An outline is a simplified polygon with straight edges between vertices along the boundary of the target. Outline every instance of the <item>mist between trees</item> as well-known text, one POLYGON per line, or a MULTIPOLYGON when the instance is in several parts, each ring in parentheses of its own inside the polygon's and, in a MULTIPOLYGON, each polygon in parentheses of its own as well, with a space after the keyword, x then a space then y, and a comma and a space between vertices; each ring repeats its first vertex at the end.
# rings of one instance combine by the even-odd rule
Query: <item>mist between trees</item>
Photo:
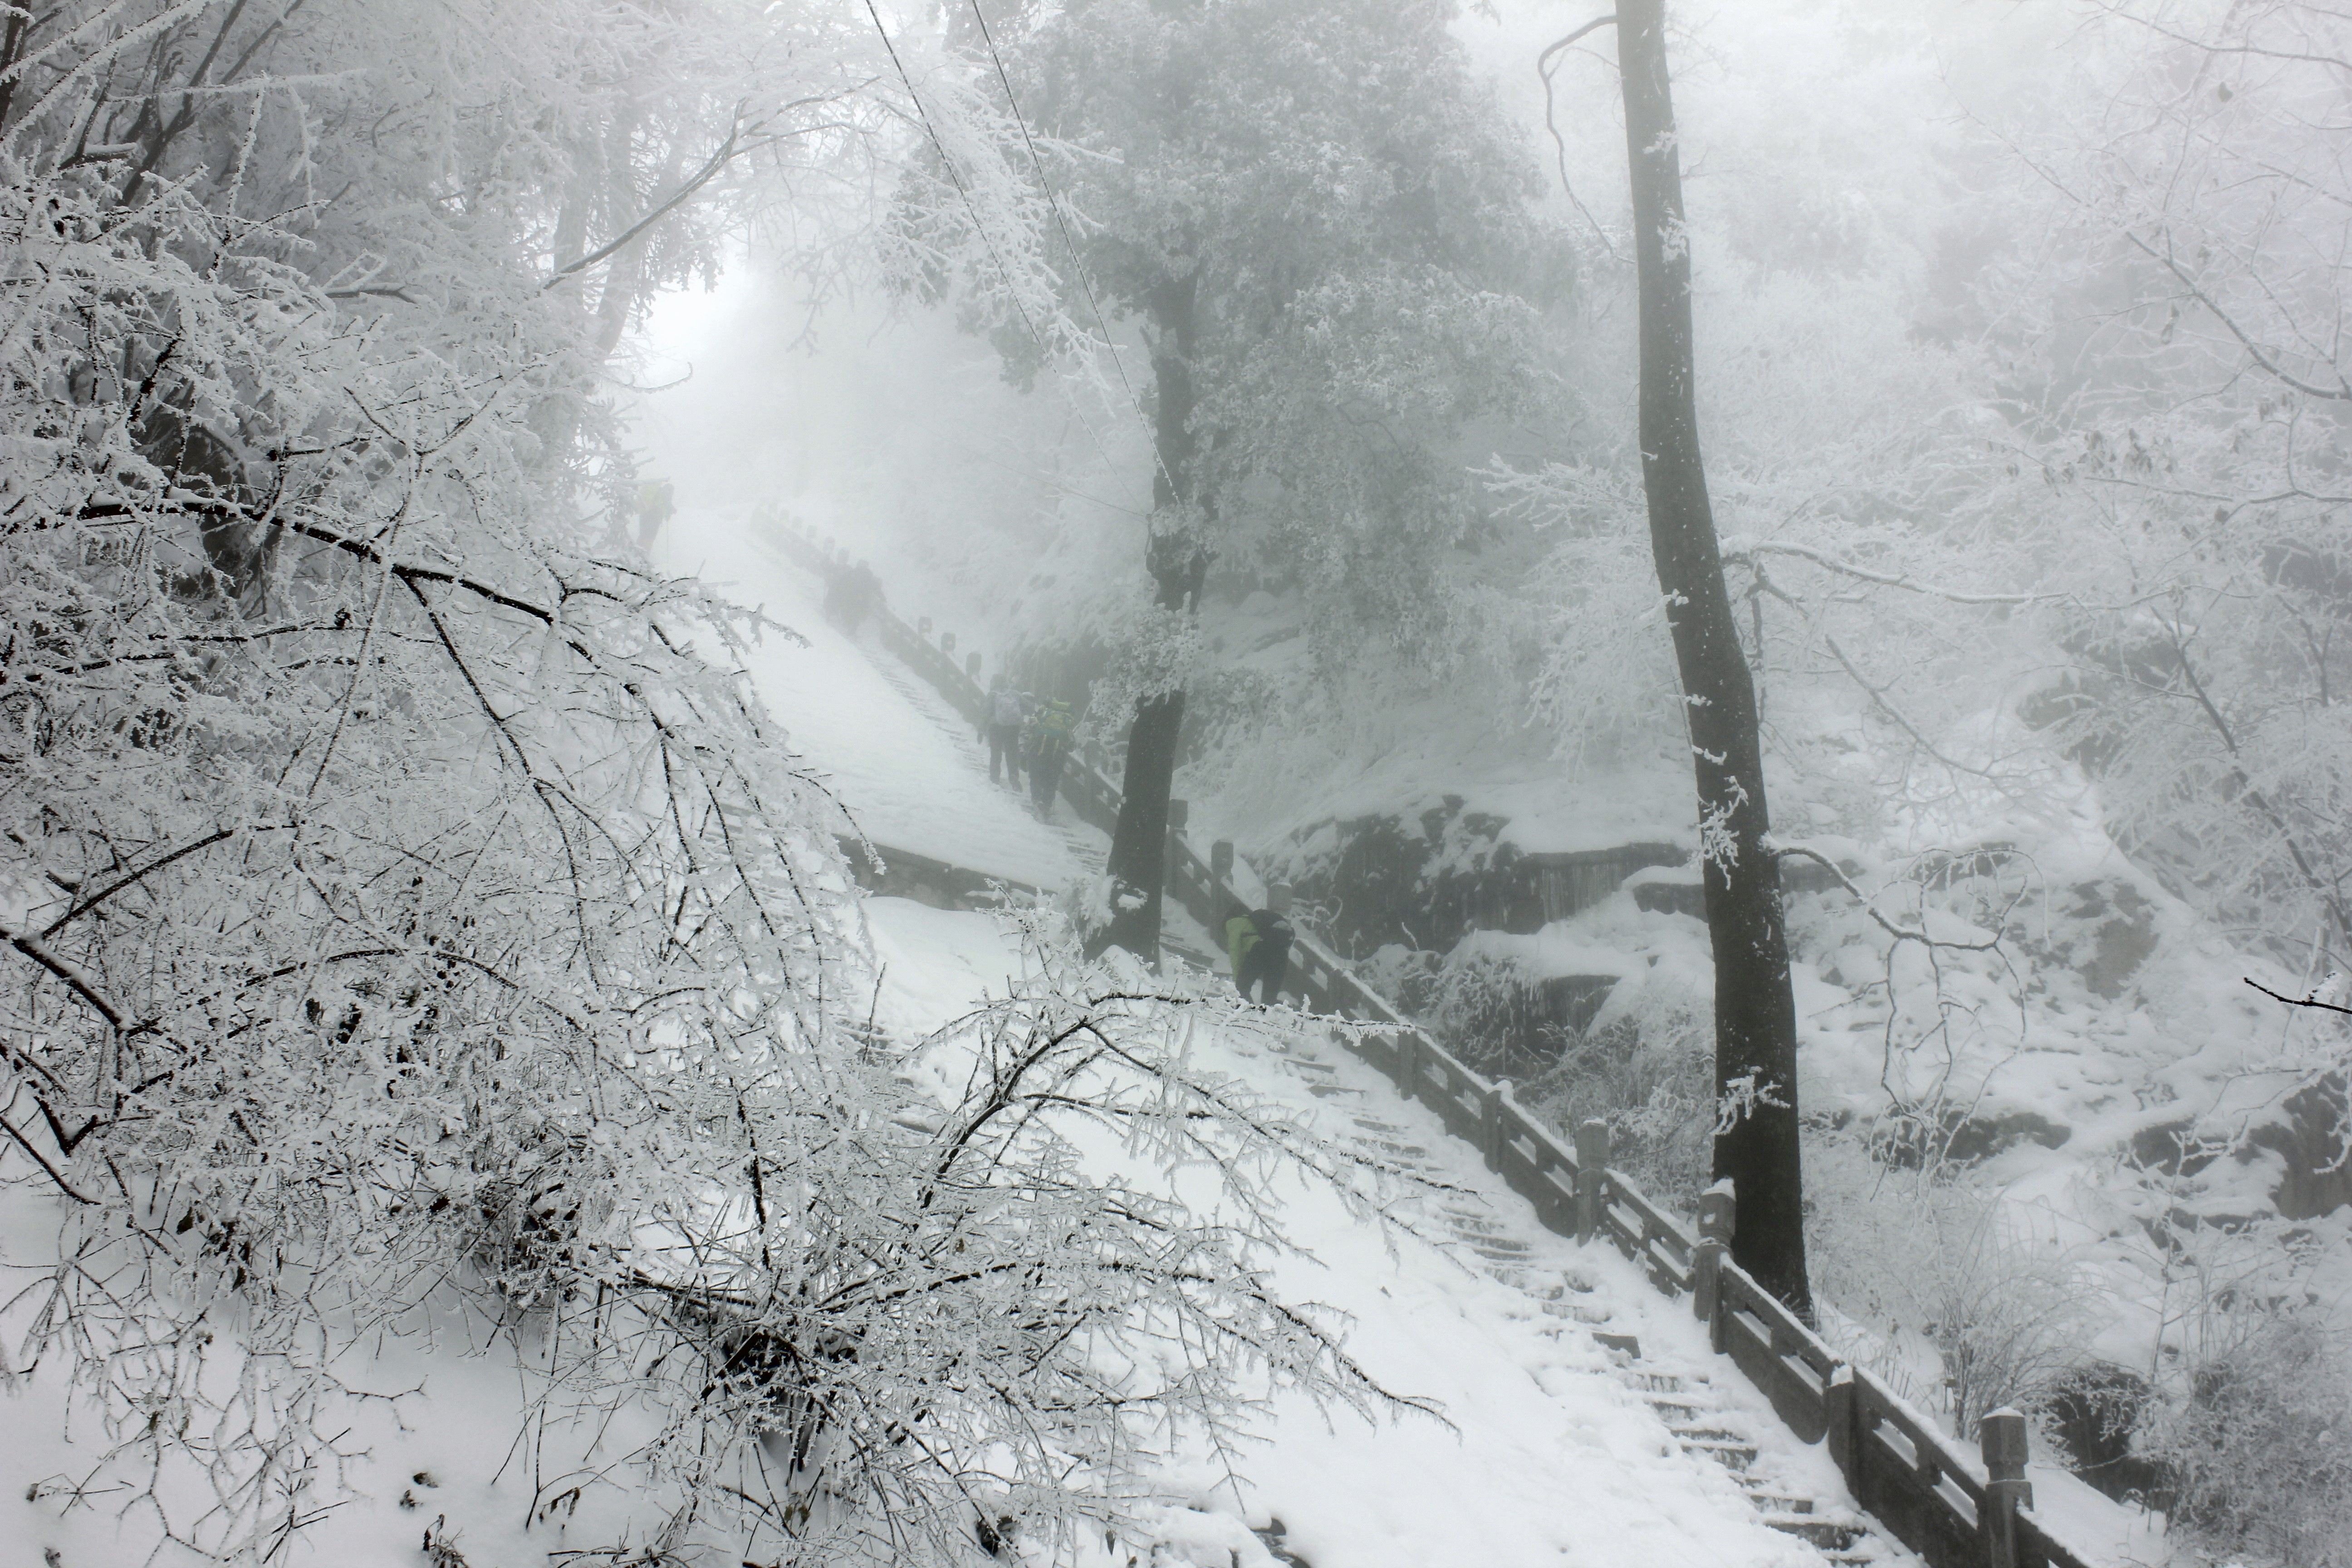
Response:
MULTIPOLYGON (((772 1551, 950 1557, 1008 1520, 1034 1539, 1129 1521, 1167 1431, 1227 1431, 1252 1366, 1369 1408, 1390 1399, 1324 1321, 1273 1297, 1255 1260, 1285 1240, 1265 1173, 1302 1169, 1360 1198, 1368 1177, 1245 1092, 1182 1068, 1185 1030, 1270 1027, 1145 966, 1160 942, 1157 858, 1172 792, 1311 878, 1327 822, 1420 811, 1439 782, 1378 769, 1417 743, 1577 798, 1663 798, 1690 837, 1691 712, 1645 529, 1633 353, 1637 251, 1685 268, 1708 489, 1779 833, 1723 841, 1822 874, 1784 892, 1801 1051, 1790 1083, 1745 1081, 1801 1121, 1822 1326, 1960 1426, 2011 1401, 2209 1544, 2315 1566, 2346 1561, 2345 1398, 2344 1072, 2343 1000, 2352 566, 2344 446, 2344 19, 2318 5, 2091 0, 1998 17, 1782 9, 1668 18, 1679 128, 1689 207, 1668 233, 1629 227, 1616 57, 1601 34, 1535 61, 1578 17, 1400 0, 946 6, 935 19, 860 4, 70 0, 0 11, 0 636, 6 1177, 57 1205, 60 1265, 11 1288, 7 1375, 68 1365, 149 1475, 200 1474, 204 1508, 134 1502, 142 1528, 225 1555, 266 1555, 339 1474, 322 1409, 341 1352, 378 1330, 497 1337, 542 1356, 545 1407, 633 1399, 661 1416, 635 1458, 664 1489, 635 1561, 766 1529, 772 1551), (865 1027, 878 984, 836 837, 856 828, 738 673, 744 643, 792 633, 656 568, 632 537, 643 454, 628 426, 646 309, 730 266, 782 277, 811 342, 896 311, 985 343, 1002 385, 857 426, 875 449, 815 485, 1032 661, 1098 668, 1089 723, 1123 747, 1134 817, 1069 921, 1036 917, 1024 988, 940 1038, 889 1043, 865 1027), (1213 1223, 1143 1178, 1105 1181, 1097 1138, 1217 1175, 1213 1223), (2080 1140, 2080 1182, 2008 1183, 2032 1111, 2080 1140), (1144 1394, 1101 1381, 1108 1364, 1167 1370, 1144 1394), (977 449, 1022 470, 973 495, 977 449)), ((1706 951, 1624 906, 1579 929, 1646 958, 1526 1092, 1611 1121, 1654 1192, 1695 1191, 1726 1123, 1706 951)), ((1523 960, 1400 938, 1381 963, 1466 1040, 1526 1000, 1523 960)))

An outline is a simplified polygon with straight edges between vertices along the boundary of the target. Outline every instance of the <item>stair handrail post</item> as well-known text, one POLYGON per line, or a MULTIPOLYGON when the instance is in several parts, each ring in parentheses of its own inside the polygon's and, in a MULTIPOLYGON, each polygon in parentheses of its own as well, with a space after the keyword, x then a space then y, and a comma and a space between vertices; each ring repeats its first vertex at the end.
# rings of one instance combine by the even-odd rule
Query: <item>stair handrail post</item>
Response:
POLYGON ((982 656, 977 650, 968 653, 966 660, 966 675, 977 685, 981 676, 982 661, 982 656))
POLYGON ((1231 881, 1234 860, 1234 847, 1231 839, 1217 839, 1212 843, 1210 860, 1213 879, 1217 889, 1222 889, 1231 881))
POLYGON ((940 640, 940 647, 942 654, 952 655, 957 644, 956 633, 949 632, 942 632, 940 640))
POLYGON ((1721 1313, 1721 1267, 1733 1236, 1736 1223, 1736 1194, 1734 1182, 1727 1178, 1715 1184, 1700 1196, 1698 1207, 1698 1239, 1693 1254, 1693 1308, 1696 1318, 1709 1324, 1716 1349, 1722 1350, 1724 1335, 1717 1321, 1721 1313))
POLYGON ((1496 1172, 1502 1171, 1507 1140, 1503 1113, 1506 1105, 1510 1102, 1513 1091, 1511 1080, 1498 1078, 1491 1083, 1482 1100, 1482 1133, 1487 1169, 1496 1172))
POLYGON ((1985 1487, 1986 1504, 1981 1521, 1986 1568, 2020 1568, 2017 1524, 2017 1510, 2032 1507, 2032 1485, 2025 1473, 2028 1452, 2027 1417, 2014 1408, 2005 1407, 1987 1415, 1979 1425, 1980 1454, 1989 1477, 1985 1487))
POLYGON ((1850 1363, 1840 1362, 1833 1367, 1824 1391, 1827 1427, 1824 1443, 1850 1493, 1861 1508, 1873 1512, 1873 1500, 1865 1494, 1862 1472, 1862 1445, 1854 1369, 1850 1363))
POLYGON ((1609 1126, 1603 1120, 1589 1119, 1580 1125, 1575 1135, 1577 1212, 1577 1238, 1580 1245, 1589 1245, 1601 1227, 1606 1166, 1611 1156, 1609 1126))
POLYGON ((1407 1029, 1399 1034, 1395 1057, 1396 1073, 1400 1093, 1408 1100, 1420 1100, 1420 1048, 1422 1037, 1418 1030, 1407 1029))

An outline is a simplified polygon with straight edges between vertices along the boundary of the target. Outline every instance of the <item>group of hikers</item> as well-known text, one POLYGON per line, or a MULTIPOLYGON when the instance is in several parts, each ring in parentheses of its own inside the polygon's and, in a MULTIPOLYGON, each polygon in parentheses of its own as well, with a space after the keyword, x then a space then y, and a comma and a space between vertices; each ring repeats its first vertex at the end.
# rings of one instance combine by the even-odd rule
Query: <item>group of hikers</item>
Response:
MULTIPOLYGON (((1069 701, 1057 699, 1042 702, 999 674, 992 683, 980 725, 990 747, 990 779, 1020 789, 1025 772, 1032 798, 1040 817, 1050 820, 1055 792, 1072 743, 1076 717, 1069 701)), ((1224 934, 1234 982, 1243 997, 1272 1005, 1284 990, 1295 930, 1288 917, 1292 891, 1286 883, 1269 884, 1267 907, 1251 911, 1236 901, 1224 920, 1224 934)))
POLYGON ((1032 801, 1041 817, 1050 819, 1061 773, 1072 743, 1076 717, 1068 700, 1057 699, 1044 702, 1016 689, 1000 675, 992 682, 982 724, 990 746, 991 783, 1006 782, 1018 790, 1026 773, 1032 801))

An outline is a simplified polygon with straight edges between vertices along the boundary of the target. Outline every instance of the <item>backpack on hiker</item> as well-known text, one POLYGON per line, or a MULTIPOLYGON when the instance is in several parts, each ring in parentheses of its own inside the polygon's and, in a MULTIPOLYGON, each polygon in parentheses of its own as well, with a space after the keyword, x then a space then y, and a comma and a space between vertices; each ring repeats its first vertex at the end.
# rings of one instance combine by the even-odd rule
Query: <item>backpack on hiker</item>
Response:
POLYGON ((1038 714, 1031 751, 1035 761, 1057 762, 1068 749, 1075 723, 1075 716, 1066 700, 1055 700, 1038 714))

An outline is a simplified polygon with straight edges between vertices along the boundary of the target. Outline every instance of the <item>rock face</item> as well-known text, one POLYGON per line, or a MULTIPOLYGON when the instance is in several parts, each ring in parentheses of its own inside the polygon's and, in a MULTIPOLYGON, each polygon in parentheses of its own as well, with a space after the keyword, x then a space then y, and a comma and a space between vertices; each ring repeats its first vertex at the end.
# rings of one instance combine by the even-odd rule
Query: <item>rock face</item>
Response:
POLYGON ((2340 1069, 2322 1075, 2280 1101, 2273 1118, 2240 1131, 2224 1128, 2199 1129, 2187 1118, 2144 1128, 2131 1137, 2130 1159, 2140 1167, 2171 1175, 2194 1176, 2225 1155, 2249 1165, 2266 1150, 2281 1157, 2280 1177, 2271 1194, 2280 1217, 2292 1221, 2319 1217, 2352 1203, 2352 1079, 2340 1069))
POLYGON ((2123 881, 2081 883, 2071 889, 2074 900, 2069 914, 2092 924, 2088 952, 2081 955, 2076 968, 2093 994, 2111 1001, 2120 996, 2133 974, 2157 947, 2154 910, 2138 890, 2123 881))
POLYGON ((2341 1070, 2325 1075, 2284 1100, 2282 1121, 2253 1129, 2249 1142, 2281 1153, 2285 1163, 2284 1173, 2273 1194, 2281 1217, 2293 1221, 2326 1215, 2352 1201, 2352 1085, 2341 1070))
POLYGON ((1504 963, 1462 966, 1455 949, 1475 931, 1528 935, 1603 900, 1643 869, 1678 865, 1687 853, 1671 843, 1634 843, 1595 851, 1528 853, 1509 839, 1507 818, 1465 810, 1462 797, 1451 795, 1416 818, 1382 815, 1320 823, 1302 833, 1285 868, 1300 899, 1327 911, 1326 931, 1346 955, 1369 961, 1387 977, 1401 1003, 1422 1013, 1473 1066, 1524 1080, 1559 1062, 1565 1045, 1588 1027, 1616 980, 1613 974, 1537 974, 1504 963))
POLYGON ((1289 877, 1300 897, 1330 910, 1329 933, 1349 956, 1362 956, 1391 942, 1423 952, 1446 952, 1474 929, 1530 934, 1605 899, 1638 869, 1681 863, 1687 851, 1668 843, 1642 843, 1576 853, 1528 853, 1507 837, 1507 818, 1464 810, 1462 796, 1450 795, 1412 821, 1389 814, 1321 823, 1296 837, 1302 847, 1292 858, 1289 877), (1327 838, 1331 847, 1317 852, 1307 847, 1327 838))

